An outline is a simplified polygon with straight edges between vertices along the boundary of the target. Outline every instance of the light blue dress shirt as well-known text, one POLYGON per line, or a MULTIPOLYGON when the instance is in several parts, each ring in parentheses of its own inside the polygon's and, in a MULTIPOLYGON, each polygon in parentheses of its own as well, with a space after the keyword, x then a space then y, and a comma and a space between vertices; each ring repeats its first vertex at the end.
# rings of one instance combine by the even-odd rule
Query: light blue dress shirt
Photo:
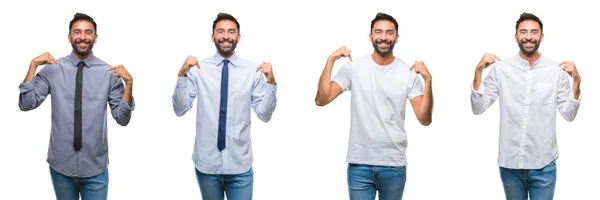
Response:
POLYGON ((251 119, 250 110, 251 106, 259 119, 265 122, 269 121, 276 107, 276 86, 265 82, 263 73, 256 70, 258 65, 233 55, 229 58, 229 73, 226 136, 226 146, 221 152, 217 147, 219 112, 220 103, 221 73, 224 58, 217 53, 213 56, 199 61, 200 69, 195 66, 190 68, 186 77, 179 77, 172 97, 174 111, 177 116, 182 116, 193 107, 193 102, 197 97, 197 112, 195 145, 192 158, 198 171, 208 174, 238 174, 246 172, 251 168, 253 160, 250 135, 251 119))

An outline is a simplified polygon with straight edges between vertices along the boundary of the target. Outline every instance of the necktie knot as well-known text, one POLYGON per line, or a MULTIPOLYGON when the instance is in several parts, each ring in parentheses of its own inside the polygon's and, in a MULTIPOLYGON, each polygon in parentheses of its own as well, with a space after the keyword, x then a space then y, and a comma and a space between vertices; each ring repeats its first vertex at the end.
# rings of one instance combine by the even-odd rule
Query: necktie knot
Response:
POLYGON ((223 60, 224 67, 228 67, 229 62, 231 61, 227 60, 223 60))
POLYGON ((80 61, 77 65, 78 68, 82 68, 87 65, 85 63, 84 61, 80 61))

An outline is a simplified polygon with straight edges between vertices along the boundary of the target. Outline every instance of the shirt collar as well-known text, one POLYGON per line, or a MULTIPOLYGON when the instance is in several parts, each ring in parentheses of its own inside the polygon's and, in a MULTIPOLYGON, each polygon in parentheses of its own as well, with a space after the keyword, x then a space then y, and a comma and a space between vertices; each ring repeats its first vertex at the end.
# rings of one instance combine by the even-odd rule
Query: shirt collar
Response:
MULTIPOLYGON (((90 68, 96 58, 93 53, 92 51, 89 56, 82 61, 86 64, 86 67, 90 68)), ((75 52, 71 52, 69 56, 68 57, 71 62, 72 62, 73 66, 75 66, 75 68, 80 61, 81 61, 74 53, 75 52)))
POLYGON ((521 62, 522 66, 526 66, 527 68, 532 68, 537 66, 542 60, 544 56, 543 56, 541 52, 540 53, 540 57, 535 61, 534 62, 532 66, 530 67, 529 62, 529 61, 521 57, 519 53, 518 52, 516 56, 518 59, 520 64, 521 62))
MULTIPOLYGON (((215 53, 214 58, 215 64, 218 66, 222 66, 222 64, 225 59, 225 58, 218 53, 215 53)), ((237 63, 237 56, 234 52, 234 54, 228 58, 229 62, 228 66, 232 66, 235 67, 237 63)))

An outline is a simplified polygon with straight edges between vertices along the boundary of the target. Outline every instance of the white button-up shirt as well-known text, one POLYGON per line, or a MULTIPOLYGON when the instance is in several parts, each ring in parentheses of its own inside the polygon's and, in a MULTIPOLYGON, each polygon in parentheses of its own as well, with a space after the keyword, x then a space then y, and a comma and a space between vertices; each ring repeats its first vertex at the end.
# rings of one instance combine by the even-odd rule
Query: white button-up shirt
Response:
POLYGON ((572 121, 576 117, 580 103, 581 96, 575 101, 569 82, 569 75, 559 67, 559 63, 542 56, 530 67, 528 61, 522 58, 518 54, 513 57, 494 63, 483 83, 483 87, 476 91, 472 88, 471 103, 473 113, 477 115, 482 113, 500 97, 500 132, 498 164, 502 167, 516 169, 538 169, 542 168, 558 157, 558 151, 556 139, 556 110, 568 121, 572 121))

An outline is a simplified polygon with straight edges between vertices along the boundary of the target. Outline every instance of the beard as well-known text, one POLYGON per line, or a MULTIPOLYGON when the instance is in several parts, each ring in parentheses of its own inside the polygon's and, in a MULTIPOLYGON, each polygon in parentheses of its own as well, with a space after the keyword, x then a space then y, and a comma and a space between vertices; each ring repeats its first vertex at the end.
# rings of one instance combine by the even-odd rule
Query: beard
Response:
POLYGON ((525 39, 523 39, 519 41, 518 45, 520 49, 520 51, 524 54, 528 56, 530 56, 534 55, 537 51, 540 45, 540 44, 539 40, 535 40, 533 39, 529 40, 525 39), (530 42, 534 44, 534 45, 533 49, 529 51, 525 49, 525 48, 524 44, 530 42))
POLYGON ((71 45, 73 49, 73 52, 81 57, 83 57, 87 56, 91 53, 94 43, 95 42, 91 39, 74 39, 76 40, 71 39, 71 45), (77 44, 86 44, 88 45, 87 48, 82 49, 78 48, 77 44))
POLYGON ((376 53, 382 57, 384 57, 391 53, 395 45, 395 40, 385 39, 378 39, 372 41, 372 44, 376 53), (387 49, 380 49, 378 46, 378 44, 388 44, 388 45, 387 49))
POLYGON ((214 36, 213 38, 213 41, 217 50, 218 53, 225 57, 231 56, 233 53, 237 45, 237 39, 229 38, 230 39, 221 38, 217 40, 214 36), (220 44, 224 42, 228 42, 231 43, 231 47, 227 50, 224 49, 220 44))

